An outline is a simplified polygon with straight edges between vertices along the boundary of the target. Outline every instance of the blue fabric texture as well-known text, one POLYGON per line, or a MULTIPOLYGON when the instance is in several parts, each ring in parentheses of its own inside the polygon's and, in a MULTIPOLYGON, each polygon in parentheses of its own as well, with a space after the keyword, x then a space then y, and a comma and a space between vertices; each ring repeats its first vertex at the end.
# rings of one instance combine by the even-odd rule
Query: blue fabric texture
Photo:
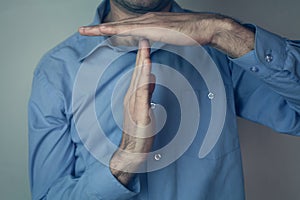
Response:
MULTIPOLYGON (((110 52, 122 51, 116 47, 99 45, 107 38, 103 37, 90 37, 82 36, 76 33, 46 54, 41 60, 34 73, 31 96, 29 102, 29 156, 32 199, 36 200, 41 199, 56 200, 61 199, 84 200, 148 200, 239 200, 244 199, 244 191, 241 156, 237 131, 236 115, 270 127, 279 132, 294 135, 300 135, 300 42, 288 40, 267 31, 255 25, 246 25, 255 30, 255 49, 242 57, 233 59, 208 46, 203 47, 219 69, 226 89, 227 110, 224 128, 217 143, 209 154, 204 158, 198 158, 199 147, 202 142, 209 123, 210 111, 210 101, 207 96, 209 92, 200 75, 195 75, 194 71, 188 70, 190 64, 177 57, 159 49, 150 52, 152 61, 170 66, 184 74, 191 83, 200 102, 201 120, 199 124, 199 130, 192 144, 182 156, 174 162, 163 168, 152 172, 136 174, 129 186, 123 186, 111 173, 109 167, 97 160, 86 148, 77 132, 72 105, 72 95, 77 73, 82 65, 96 55, 106 55, 110 52)), ((135 63, 136 51, 132 51, 121 57, 108 68, 99 83, 95 96, 96 112, 99 121, 110 140, 117 145, 120 141, 122 132, 117 126, 113 119, 110 106, 110 97, 113 91, 113 86, 124 73, 133 68, 135 63)), ((166 109, 170 117, 161 133, 157 135, 154 148, 158 149, 165 145, 171 140, 180 120, 179 116, 178 103, 165 88, 157 86, 153 95, 153 101, 162 104, 166 109)), ((109 1, 105 0, 99 5, 93 24, 99 24, 109 11, 109 1)), ((171 12, 186 12, 174 3, 171 12)))

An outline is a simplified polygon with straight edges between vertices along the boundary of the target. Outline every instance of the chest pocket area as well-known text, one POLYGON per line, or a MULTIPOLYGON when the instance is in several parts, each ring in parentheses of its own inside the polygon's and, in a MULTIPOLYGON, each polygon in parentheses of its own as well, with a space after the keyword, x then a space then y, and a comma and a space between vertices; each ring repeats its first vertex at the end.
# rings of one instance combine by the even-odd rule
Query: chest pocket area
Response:
MULTIPOLYGON (((235 110, 234 101, 233 90, 231 85, 225 84, 226 96, 226 101, 222 107, 227 109, 223 110, 212 108, 212 102, 221 97, 211 92, 206 89, 196 90, 195 92, 197 95, 199 102, 200 113, 200 117, 198 129, 195 138, 188 149, 183 155, 184 156, 192 157, 196 159, 220 159, 225 156, 238 149, 239 149, 239 143, 237 131, 236 117, 235 110), (215 126, 221 127, 220 131, 213 131, 217 129, 215 126), (224 120, 224 126, 222 127, 219 123, 223 124, 221 120, 224 120), (199 154, 201 147, 204 154, 199 154)), ((213 105, 219 108, 220 106, 213 105)))

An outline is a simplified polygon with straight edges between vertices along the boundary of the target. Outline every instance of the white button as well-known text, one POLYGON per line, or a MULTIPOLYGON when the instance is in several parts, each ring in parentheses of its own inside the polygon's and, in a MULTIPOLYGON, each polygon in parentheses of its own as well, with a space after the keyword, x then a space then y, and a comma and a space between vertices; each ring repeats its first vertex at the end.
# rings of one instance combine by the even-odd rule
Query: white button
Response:
POLYGON ((155 154, 154 158, 157 162, 158 161, 162 158, 161 154, 155 154))
POLYGON ((270 54, 267 54, 265 57, 265 61, 269 63, 272 62, 273 58, 274 57, 270 54))
POLYGON ((156 105, 155 103, 151 103, 150 105, 151 109, 155 109, 156 105))
POLYGON ((251 67, 250 70, 252 72, 258 72, 260 70, 256 67, 251 67))
POLYGON ((208 97, 210 100, 214 99, 215 95, 214 94, 210 92, 208 95, 208 97))

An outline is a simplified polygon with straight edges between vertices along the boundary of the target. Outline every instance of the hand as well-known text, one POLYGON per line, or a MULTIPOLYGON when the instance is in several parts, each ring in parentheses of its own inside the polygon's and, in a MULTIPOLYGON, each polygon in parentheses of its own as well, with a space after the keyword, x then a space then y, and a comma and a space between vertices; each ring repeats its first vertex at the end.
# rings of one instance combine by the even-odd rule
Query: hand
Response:
POLYGON ((110 168, 112 173, 119 181, 125 185, 129 182, 132 176, 131 172, 136 170, 139 166, 139 165, 145 161, 147 153, 151 150, 153 141, 153 129, 151 121, 151 111, 149 103, 154 89, 155 76, 151 72, 151 66, 149 44, 147 40, 141 40, 139 46, 139 50, 137 54, 136 63, 131 82, 124 99, 124 112, 123 131, 122 140, 119 148, 113 156, 110 162, 110 168))
POLYGON ((122 36, 126 36, 130 35, 135 36, 139 36, 150 40, 177 45, 193 45, 197 43, 201 45, 211 45, 223 51, 230 56, 234 57, 238 57, 245 54, 254 48, 254 33, 231 19, 222 15, 197 13, 182 13, 159 12, 155 13, 148 13, 139 17, 127 19, 116 22, 106 23, 94 26, 82 27, 79 30, 80 34, 90 36, 118 35, 122 36), (191 38, 194 40, 187 39, 187 37, 191 38), (167 28, 170 31, 166 31, 167 28))
POLYGON ((79 31, 82 35, 93 36, 116 35, 121 35, 126 36, 131 35, 143 37, 155 41, 159 41, 172 44, 183 45, 190 45, 184 40, 182 41, 175 37, 174 37, 173 33, 179 32, 184 34, 192 38, 201 44, 205 44, 210 42, 214 31, 214 27, 210 23, 220 17, 216 15, 206 14, 193 14, 187 13, 185 14, 181 13, 159 12, 155 13, 148 13, 139 17, 131 18, 115 22, 101 24, 94 26, 81 27, 79 31), (144 28, 153 28, 153 32, 149 31, 149 29, 142 29, 144 28), (200 34, 200 29, 202 29, 205 34, 200 34), (163 29, 173 30, 167 32, 163 29))

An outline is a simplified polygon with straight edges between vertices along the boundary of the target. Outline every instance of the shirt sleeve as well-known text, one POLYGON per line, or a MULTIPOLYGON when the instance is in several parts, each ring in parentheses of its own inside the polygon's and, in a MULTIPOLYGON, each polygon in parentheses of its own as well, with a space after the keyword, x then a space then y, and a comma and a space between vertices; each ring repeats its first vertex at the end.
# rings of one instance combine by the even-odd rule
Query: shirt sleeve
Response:
POLYGON ((65 104, 64 95, 47 81, 48 77, 42 73, 35 73, 32 88, 32 93, 29 102, 28 118, 29 134, 29 162, 31 187, 33 200, 43 199, 52 200, 66 199, 79 200, 88 200, 92 199, 103 200, 121 200, 130 199, 139 192, 139 184, 137 176, 130 187, 125 187, 112 175, 109 168, 97 161, 87 167, 83 174, 79 177, 74 174, 76 160, 75 153, 76 146, 72 141, 70 134, 70 120, 65 111, 65 104))
POLYGON ((279 132, 295 135, 300 135, 300 47, 300 41, 292 41, 284 38, 253 25, 247 25, 255 31, 255 49, 242 57, 235 59, 228 58, 232 61, 232 75, 235 91, 236 109, 239 116, 268 126, 279 132))

